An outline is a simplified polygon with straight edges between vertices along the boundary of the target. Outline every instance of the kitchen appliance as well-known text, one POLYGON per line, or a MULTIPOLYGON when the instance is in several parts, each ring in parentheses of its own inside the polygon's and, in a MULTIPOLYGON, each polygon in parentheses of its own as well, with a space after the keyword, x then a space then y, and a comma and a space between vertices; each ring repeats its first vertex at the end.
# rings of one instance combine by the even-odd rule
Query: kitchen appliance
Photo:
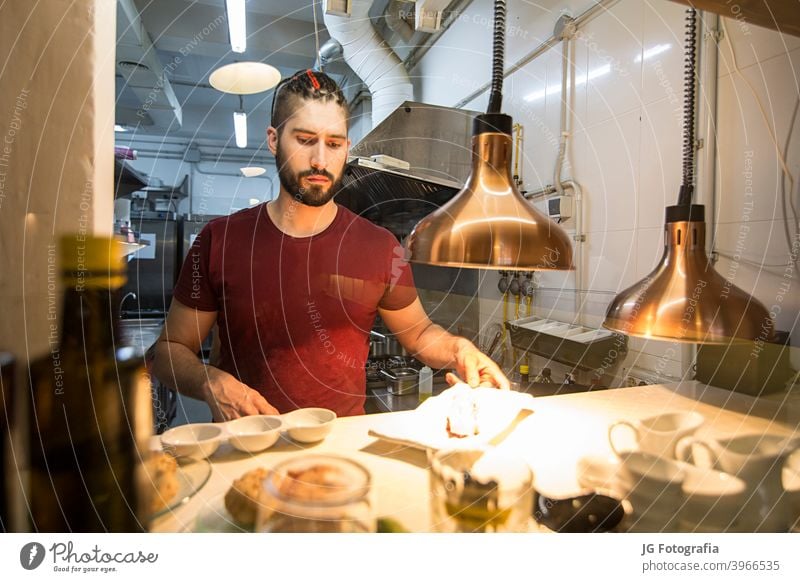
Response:
POLYGON ((387 228, 401 239, 406 237, 418 220, 450 200, 458 191, 469 173, 470 157, 463 145, 467 140, 475 112, 406 101, 371 131, 353 148, 342 178, 342 187, 336 198, 337 202, 370 220, 387 228))
POLYGON ((608 307, 604 327, 632 336, 692 343, 727 344, 735 340, 756 340, 764 343, 772 338, 774 325, 766 308, 757 300, 717 273, 707 256, 705 246, 706 231, 704 205, 693 204, 695 157, 695 103, 696 13, 694 9, 688 9, 685 48, 685 84, 683 142, 683 178, 677 205, 667 207, 664 237, 664 253, 659 265, 642 280, 618 294, 608 307))
POLYGON ((162 317, 168 309, 181 264, 178 239, 180 227, 177 212, 180 201, 190 195, 190 181, 188 173, 176 186, 165 185, 159 180, 137 171, 124 160, 116 160, 115 173, 116 186, 115 197, 115 206, 130 222, 129 228, 135 236, 135 241, 147 245, 130 255, 128 262, 128 281, 122 290, 122 295, 134 294, 136 303, 121 314, 123 318, 162 317))
MULTIPOLYGON (((626 336, 604 329, 594 329, 539 317, 531 316, 506 323, 512 345, 518 349, 535 354, 566 365, 574 369, 592 372, 594 378, 610 378, 614 376, 619 365, 627 353, 628 340, 626 336)), ((580 386, 567 384, 573 391, 580 386)))
POLYGON ((220 217, 220 215, 215 215, 193 214, 191 217, 187 216, 179 220, 179 234, 180 244, 179 255, 182 263, 195 239, 206 225, 212 220, 220 217))
POLYGON ((790 361, 790 355, 793 348, 789 332, 780 330, 775 332, 775 339, 771 342, 739 342, 729 345, 700 345, 697 350, 695 379, 707 384, 754 396, 761 396, 785 390, 788 383, 797 373, 790 361))
POLYGON ((472 150, 472 169, 466 184, 454 198, 419 222, 405 242, 412 261, 425 264, 478 269, 552 270, 573 270, 571 242, 566 232, 531 205, 520 193, 511 175, 512 137, 512 118, 501 113, 505 34, 506 0, 495 0, 492 84, 487 113, 476 116, 473 125, 472 150))
POLYGON ((132 213, 133 229, 138 233, 140 238, 149 242, 147 247, 131 255, 128 264, 128 281, 122 289, 122 294, 135 293, 136 301, 125 304, 133 306, 122 313, 122 317, 163 317, 170 305, 173 290, 181 265, 178 254, 178 223, 172 213, 165 213, 161 217, 150 211, 143 211, 138 213, 132 213))

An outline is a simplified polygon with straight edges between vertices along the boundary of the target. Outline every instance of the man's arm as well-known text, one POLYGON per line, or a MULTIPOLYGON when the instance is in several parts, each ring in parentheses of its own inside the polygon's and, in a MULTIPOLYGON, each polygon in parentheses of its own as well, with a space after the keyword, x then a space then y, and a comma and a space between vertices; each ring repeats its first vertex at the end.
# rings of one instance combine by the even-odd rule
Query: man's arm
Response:
POLYGON ((161 334, 156 343, 154 351, 153 373, 162 383, 184 395, 206 401, 210 406, 214 420, 225 420, 253 414, 278 414, 277 410, 266 401, 261 394, 239 381, 231 375, 212 366, 206 366, 197 356, 203 341, 216 321, 217 312, 199 310, 183 305, 177 299, 173 299, 161 334))
POLYGON ((453 335, 431 321, 417 298, 411 305, 398 310, 378 309, 382 319, 404 347, 419 360, 434 368, 454 367, 462 378, 472 386, 488 383, 503 389, 509 389, 509 381, 497 365, 465 338, 453 335))

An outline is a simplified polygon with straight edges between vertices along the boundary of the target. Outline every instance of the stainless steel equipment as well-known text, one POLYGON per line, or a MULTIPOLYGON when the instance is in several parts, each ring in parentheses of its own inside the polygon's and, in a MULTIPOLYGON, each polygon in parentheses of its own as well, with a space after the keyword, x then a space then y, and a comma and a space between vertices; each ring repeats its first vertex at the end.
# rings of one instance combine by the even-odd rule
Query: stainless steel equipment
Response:
POLYGON ((401 239, 408 235, 417 221, 452 198, 461 187, 470 170, 470 152, 464 145, 469 143, 472 121, 475 112, 448 108, 407 101, 399 107, 368 134, 351 150, 352 157, 347 164, 337 202, 370 220, 387 228, 401 239), (402 161, 408 169, 379 162, 387 156, 402 161))
POLYGON ((604 329, 594 329, 546 319, 534 316, 506 322, 512 345, 518 349, 533 353, 580 370, 592 371, 597 378, 613 376, 627 353, 627 337, 604 329))
POLYGON ((415 368, 395 368, 390 370, 382 369, 380 373, 385 378, 390 393, 394 395, 402 395, 412 393, 417 390, 419 373, 415 368))
POLYGON ((386 337, 387 345, 387 349, 386 353, 390 356, 399 356, 406 357, 411 355, 393 334, 386 337))
POLYGON ((122 294, 132 293, 136 294, 136 300, 126 302, 127 310, 122 313, 123 317, 162 317, 169 307, 173 289, 180 269, 177 240, 178 224, 170 212, 159 218, 151 217, 154 213, 145 211, 137 214, 132 214, 133 228, 140 233, 140 237, 150 241, 150 245, 132 255, 128 265, 128 281, 122 290, 122 294))
MULTIPOLYGON (((415 176, 432 183, 439 181, 464 183, 471 170, 471 154, 466 145, 470 142, 473 118, 479 113, 471 110, 443 107, 407 100, 359 141, 351 150, 352 155, 363 161, 377 155, 389 156, 406 162, 410 167, 407 172, 396 168, 395 174, 415 176)), ((394 180, 390 175, 386 180, 394 180)))
POLYGON ((181 240, 180 251, 181 262, 185 258, 196 236, 200 233, 207 223, 216 218, 221 217, 218 215, 209 215, 193 214, 191 218, 186 217, 179 221, 180 223, 179 235, 181 240))
POLYGON ((370 343, 369 358, 379 358, 387 355, 387 347, 386 336, 373 330, 370 333, 370 343))

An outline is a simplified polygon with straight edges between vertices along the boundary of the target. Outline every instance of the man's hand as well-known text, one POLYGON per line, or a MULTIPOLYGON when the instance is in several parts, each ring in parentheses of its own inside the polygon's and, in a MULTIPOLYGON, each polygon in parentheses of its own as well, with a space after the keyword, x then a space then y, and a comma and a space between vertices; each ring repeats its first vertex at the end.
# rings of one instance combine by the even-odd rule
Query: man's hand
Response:
MULTIPOLYGON (((397 310, 378 309, 383 321, 395 335, 403 346, 418 360, 433 368, 443 368, 455 366, 458 374, 465 379, 467 383, 474 387, 481 385, 495 386, 502 389, 510 389, 510 383, 497 365, 465 338, 453 335, 431 321, 426 314, 418 297, 413 303, 404 308, 397 310)), ((459 380, 453 375, 449 375, 456 379, 446 378, 451 385, 459 380)))
MULTIPOLYGON (((455 359, 458 376, 462 377, 471 387, 484 386, 495 386, 504 390, 510 389, 510 382, 494 361, 475 347, 471 342, 464 339, 456 353, 455 359)), ((446 379, 451 385, 460 380, 452 374, 447 374, 446 379)))
POLYGON ((279 414, 278 410, 269 404, 260 393, 239 381, 233 375, 212 367, 206 367, 208 379, 204 387, 205 399, 211 410, 214 421, 225 421, 244 416, 260 414, 275 415, 279 414))

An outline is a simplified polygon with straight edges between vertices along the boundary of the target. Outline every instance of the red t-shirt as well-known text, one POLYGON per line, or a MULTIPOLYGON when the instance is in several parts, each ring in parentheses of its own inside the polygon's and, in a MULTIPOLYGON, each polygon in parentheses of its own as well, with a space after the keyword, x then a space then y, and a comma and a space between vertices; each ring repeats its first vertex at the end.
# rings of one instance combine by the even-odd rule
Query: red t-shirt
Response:
POLYGON ((210 222, 197 237, 186 258, 173 294, 183 305, 204 311, 217 311, 221 348, 220 360, 216 365, 264 395, 281 413, 303 407, 326 407, 341 416, 363 414, 366 395, 365 361, 368 355, 368 340, 378 307, 394 311, 408 306, 418 297, 403 247, 392 234, 340 206, 332 223, 323 231, 311 237, 297 238, 282 233, 269 218, 265 203, 210 222))

